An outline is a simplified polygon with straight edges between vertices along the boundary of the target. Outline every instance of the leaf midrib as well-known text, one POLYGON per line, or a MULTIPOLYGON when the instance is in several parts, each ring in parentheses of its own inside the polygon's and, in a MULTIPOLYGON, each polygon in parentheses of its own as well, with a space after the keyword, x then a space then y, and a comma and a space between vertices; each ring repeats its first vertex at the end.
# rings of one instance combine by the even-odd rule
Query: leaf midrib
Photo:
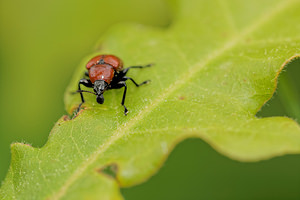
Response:
MULTIPOLYGON (((174 91, 178 89, 182 86, 189 80, 197 74, 209 63, 214 59, 222 55, 227 51, 231 49, 240 41, 248 35, 256 30, 275 16, 286 9, 291 6, 294 0, 288 1, 281 1, 275 8, 270 11, 265 13, 257 20, 251 25, 246 28, 241 32, 239 36, 231 40, 221 47, 213 52, 200 62, 195 64, 179 79, 162 92, 162 95, 158 96, 151 104, 147 106, 138 113, 135 117, 131 118, 128 122, 116 129, 109 140, 105 143, 100 146, 95 152, 86 159, 83 163, 66 181, 58 192, 53 194, 50 198, 53 199, 59 199, 65 195, 69 187, 83 174, 85 170, 95 162, 100 154, 107 150, 112 144, 120 138, 125 135, 126 132, 137 123, 144 117, 150 113, 156 107, 167 97, 171 95, 174 91)), ((182 51, 181 55, 185 53, 182 51)))

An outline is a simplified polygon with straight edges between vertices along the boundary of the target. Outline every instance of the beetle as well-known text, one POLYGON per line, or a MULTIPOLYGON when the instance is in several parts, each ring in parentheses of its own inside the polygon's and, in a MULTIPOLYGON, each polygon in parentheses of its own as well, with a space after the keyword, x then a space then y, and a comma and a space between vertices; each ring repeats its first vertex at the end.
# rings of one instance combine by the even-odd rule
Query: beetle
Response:
POLYGON ((125 101, 127 89, 126 81, 130 80, 138 87, 145 84, 150 83, 150 79, 138 84, 130 77, 125 76, 129 70, 133 68, 144 68, 152 66, 152 63, 144 66, 132 66, 127 68, 123 68, 123 61, 116 56, 112 55, 99 55, 94 57, 87 63, 86 67, 87 71, 85 73, 86 78, 81 79, 78 83, 78 89, 76 92, 80 93, 81 99, 82 102, 79 105, 77 110, 79 111, 82 105, 85 101, 82 93, 85 92, 91 93, 96 95, 96 99, 97 103, 102 104, 104 103, 103 93, 108 90, 113 89, 119 89, 124 87, 124 90, 122 99, 121 104, 124 108, 124 114, 127 115, 128 111, 125 105, 125 101), (89 88, 93 88, 94 92, 87 91, 81 89, 81 84, 89 88))

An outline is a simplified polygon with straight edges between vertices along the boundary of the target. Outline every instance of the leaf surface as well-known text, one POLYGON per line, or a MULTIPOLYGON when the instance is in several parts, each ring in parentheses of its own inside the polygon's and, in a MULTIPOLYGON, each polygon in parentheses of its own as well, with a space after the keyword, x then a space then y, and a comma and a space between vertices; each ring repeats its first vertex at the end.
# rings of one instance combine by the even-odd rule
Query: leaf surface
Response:
POLYGON ((78 81, 83 75, 85 63, 93 56, 100 53, 108 53, 117 55, 122 58, 126 66, 153 63, 155 67, 143 69, 133 69, 127 74, 138 82, 151 79, 151 84, 136 88, 132 83, 128 83, 126 105, 130 112, 126 118, 123 114, 123 109, 120 105, 123 89, 108 91, 104 94, 105 100, 104 105, 97 105, 94 95, 86 94, 85 109, 73 120, 60 119, 53 129, 45 146, 39 149, 18 143, 12 145, 12 160, 9 172, 1 188, 1 198, 9 199, 122 199, 118 187, 127 187, 143 182, 158 170, 176 144, 189 137, 200 137, 221 153, 233 159, 244 161, 256 161, 286 154, 300 153, 300 127, 294 120, 284 117, 258 118, 254 116, 264 103, 271 98, 276 88, 278 73, 291 61, 297 58, 300 52, 299 23, 300 2, 295 0, 257 0, 248 2, 235 0, 217 1, 179 0, 173 24, 165 30, 129 24, 119 25, 112 28, 101 38, 95 54, 86 57, 79 66, 66 92, 65 101, 67 111, 71 113, 80 102, 79 95, 69 95, 76 90, 78 81))

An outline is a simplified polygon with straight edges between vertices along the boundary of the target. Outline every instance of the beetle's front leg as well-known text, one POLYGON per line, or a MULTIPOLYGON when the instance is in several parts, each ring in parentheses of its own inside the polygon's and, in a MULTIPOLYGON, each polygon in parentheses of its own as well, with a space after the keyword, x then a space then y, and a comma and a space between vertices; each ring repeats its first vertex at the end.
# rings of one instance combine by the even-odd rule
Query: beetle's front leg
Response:
MULTIPOLYGON (((81 79, 78 84, 78 90, 81 91, 81 87, 79 86, 83 85, 89 88, 92 88, 93 87, 93 83, 88 79, 81 79)), ((79 111, 81 107, 81 105, 85 102, 82 92, 78 92, 80 93, 82 102, 80 103, 77 109, 79 111)))

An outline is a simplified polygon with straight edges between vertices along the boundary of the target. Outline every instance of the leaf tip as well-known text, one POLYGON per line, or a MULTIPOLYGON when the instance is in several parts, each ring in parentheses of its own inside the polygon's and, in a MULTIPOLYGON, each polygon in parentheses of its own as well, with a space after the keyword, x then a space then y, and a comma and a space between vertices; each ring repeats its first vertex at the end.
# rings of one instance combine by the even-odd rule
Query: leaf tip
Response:
POLYGON ((33 149, 33 146, 32 148, 31 144, 24 143, 20 142, 15 142, 17 143, 13 143, 9 146, 11 146, 11 149, 18 149, 16 150, 21 149, 28 148, 33 149))
POLYGON ((17 142, 18 143, 12 143, 10 147, 11 147, 11 151, 12 161, 12 163, 14 159, 15 161, 17 157, 18 158, 22 157, 27 153, 34 150, 35 148, 33 147, 29 144, 17 142))

